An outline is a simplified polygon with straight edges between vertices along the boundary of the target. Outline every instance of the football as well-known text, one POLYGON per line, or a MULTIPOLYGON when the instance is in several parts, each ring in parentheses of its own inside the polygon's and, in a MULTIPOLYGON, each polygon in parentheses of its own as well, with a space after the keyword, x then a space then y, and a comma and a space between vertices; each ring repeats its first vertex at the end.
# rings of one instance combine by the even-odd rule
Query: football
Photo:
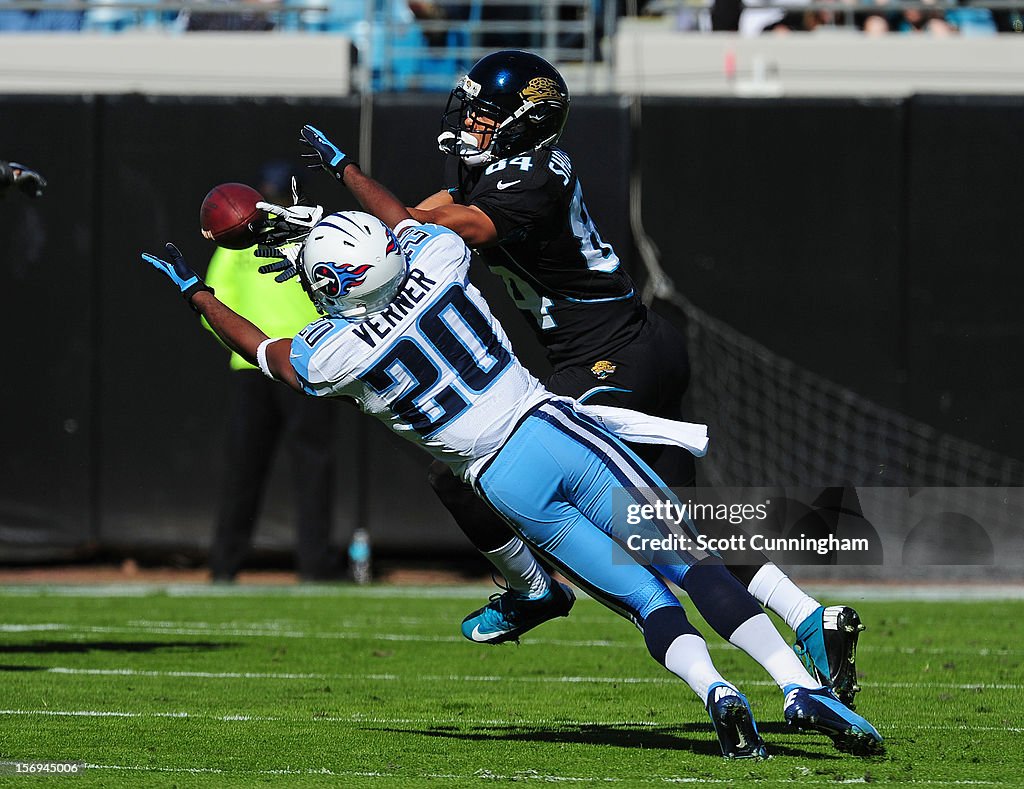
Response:
POLYGON ((236 250, 245 249, 256 244, 256 237, 249 228, 250 223, 262 221, 266 213, 256 207, 256 203, 264 199, 258 191, 247 185, 240 183, 223 183, 211 189, 204 199, 200 210, 200 222, 202 235, 222 247, 236 250))

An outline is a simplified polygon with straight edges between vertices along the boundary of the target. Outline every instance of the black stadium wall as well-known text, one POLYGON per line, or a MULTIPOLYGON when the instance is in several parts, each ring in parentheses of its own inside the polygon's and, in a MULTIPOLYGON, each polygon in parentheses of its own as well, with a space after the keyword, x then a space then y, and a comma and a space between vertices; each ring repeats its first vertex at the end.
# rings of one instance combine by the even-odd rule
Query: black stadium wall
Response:
MULTIPOLYGON (((584 181, 589 208, 639 279, 644 278, 629 232, 629 179, 632 166, 642 175, 643 220, 667 272, 694 303, 795 362, 882 404, 992 450, 1020 458, 1024 427, 1014 408, 1024 400, 1024 270, 1019 262, 1024 98, 920 96, 904 100, 803 100, 647 99, 636 132, 622 98, 577 99, 563 141, 584 181)), ((36 165, 51 182, 42 201, 9 193, 0 205, 3 258, 2 334, 6 341, 0 467, 0 562, 48 560, 105 552, 201 555, 209 540, 222 472, 228 358, 168 286, 138 256, 172 239, 201 270, 213 249, 198 234, 198 206, 209 187, 224 181, 253 182, 262 162, 298 158, 297 131, 307 121, 322 127, 410 203, 445 186, 445 162, 434 143, 443 101, 435 96, 377 96, 372 105, 372 152, 359 151, 359 100, 208 99, 131 96, 0 97, 0 157, 36 165)), ((424 556, 467 547, 425 483, 426 456, 346 407, 333 441, 338 449, 335 534, 342 545, 356 523, 366 524, 379 548, 424 556)), ((291 544, 289 489, 282 456, 268 489, 256 547, 280 551, 291 544)), ((474 272, 524 360, 540 375, 546 370, 534 339, 495 279, 482 270, 474 272)), ((315 174, 306 180, 311 196, 335 209, 355 207, 342 188, 315 174)))

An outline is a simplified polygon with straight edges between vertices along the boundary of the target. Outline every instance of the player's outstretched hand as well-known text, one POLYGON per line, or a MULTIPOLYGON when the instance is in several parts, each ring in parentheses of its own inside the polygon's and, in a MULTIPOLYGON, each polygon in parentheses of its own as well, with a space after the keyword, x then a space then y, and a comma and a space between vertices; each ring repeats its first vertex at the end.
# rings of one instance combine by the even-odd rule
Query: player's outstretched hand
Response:
POLYGON ((329 140, 325 134, 316 128, 308 124, 302 127, 300 134, 300 142, 314 150, 312 152, 302 154, 303 157, 312 161, 308 166, 312 168, 321 167, 338 180, 342 180, 344 169, 348 166, 356 163, 329 140))
POLYGON ((278 258, 272 262, 262 265, 258 269, 259 274, 276 274, 275 281, 279 283, 285 282, 298 274, 298 261, 301 249, 297 243, 283 247, 278 247, 263 245, 258 246, 254 256, 262 258, 278 258))
POLYGON ((258 202, 256 206, 268 214, 267 219, 260 223, 254 223, 249 227, 256 235, 260 246, 274 246, 302 242, 323 216, 323 208, 319 206, 311 206, 295 205, 286 207, 266 202, 258 202))
POLYGON ((39 173, 21 164, 11 162, 10 165, 11 170, 15 171, 13 183, 24 193, 30 197, 37 198, 41 197, 47 184, 46 179, 39 173))
POLYGON ((286 207, 267 202, 258 202, 256 206, 268 214, 265 220, 250 224, 249 229, 257 236, 258 244, 262 246, 277 247, 287 244, 302 242, 313 227, 319 222, 323 215, 323 207, 317 205, 303 194, 297 179, 293 175, 291 182, 293 205, 286 207))
POLYGON ((170 262, 148 253, 143 253, 141 258, 169 278, 179 290, 181 294, 190 305, 192 297, 201 290, 213 293, 213 289, 206 285, 202 278, 187 264, 183 256, 173 243, 167 243, 165 246, 170 262))

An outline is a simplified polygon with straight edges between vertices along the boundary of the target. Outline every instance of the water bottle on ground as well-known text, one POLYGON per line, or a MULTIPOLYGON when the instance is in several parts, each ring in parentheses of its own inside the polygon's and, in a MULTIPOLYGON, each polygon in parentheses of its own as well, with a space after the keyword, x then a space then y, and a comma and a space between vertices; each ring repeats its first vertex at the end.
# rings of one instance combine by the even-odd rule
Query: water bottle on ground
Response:
POLYGON ((365 528, 358 528, 354 530, 348 550, 350 575, 356 584, 368 584, 371 580, 371 551, 369 533, 365 528))

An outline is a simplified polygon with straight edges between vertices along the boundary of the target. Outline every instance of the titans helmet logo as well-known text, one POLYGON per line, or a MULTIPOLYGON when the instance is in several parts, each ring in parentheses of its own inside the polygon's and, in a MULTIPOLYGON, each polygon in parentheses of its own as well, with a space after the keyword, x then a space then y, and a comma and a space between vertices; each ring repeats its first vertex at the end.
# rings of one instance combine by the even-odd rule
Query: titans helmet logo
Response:
POLYGON ((315 266, 312 273, 314 282, 324 282, 322 289, 327 296, 334 298, 346 295, 355 287, 365 282, 366 273, 373 267, 367 264, 355 267, 345 264, 326 261, 315 266))

